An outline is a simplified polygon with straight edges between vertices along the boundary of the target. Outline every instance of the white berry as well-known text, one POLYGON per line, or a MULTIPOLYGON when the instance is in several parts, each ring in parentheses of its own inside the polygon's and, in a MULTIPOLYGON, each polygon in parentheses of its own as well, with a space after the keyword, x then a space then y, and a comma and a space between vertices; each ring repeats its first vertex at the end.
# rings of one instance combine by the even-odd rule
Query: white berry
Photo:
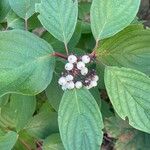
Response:
POLYGON ((72 82, 68 82, 67 85, 68 90, 69 89, 73 89, 75 86, 74 82, 70 81, 72 82))
POLYGON ((65 65, 65 69, 69 71, 73 69, 73 67, 74 67, 72 63, 68 63, 65 65))
POLYGON ((73 63, 77 62, 77 57, 74 55, 70 55, 68 58, 69 63, 73 63))
POLYGON ((95 81, 91 81, 91 85, 92 87, 96 87, 97 86, 97 82, 95 81))
POLYGON ((77 64, 77 68, 80 70, 83 70, 81 69, 85 68, 85 64, 83 62, 79 61, 77 64))
POLYGON ((72 81, 73 80, 73 76, 71 75, 67 75, 66 77, 66 81, 72 81))
POLYGON ((75 83, 75 87, 78 89, 80 89, 82 86, 82 82, 78 81, 75 83))
POLYGON ((82 62, 85 63, 89 63, 90 61, 90 57, 88 55, 84 55, 83 57, 82 55, 82 62))
POLYGON ((86 86, 86 89, 91 89, 93 87, 90 83, 90 85, 86 86))
POLYGON ((60 85, 65 85, 67 82, 65 78, 66 77, 61 77, 58 82, 60 85))
POLYGON ((94 81, 98 81, 99 79, 99 78, 96 74, 93 79, 94 81))
POLYGON ((62 89, 63 91, 67 90, 67 88, 66 84, 64 85, 62 85, 62 89))
POLYGON ((83 75, 86 75, 88 72, 88 68, 84 67, 81 71, 82 76, 83 75))

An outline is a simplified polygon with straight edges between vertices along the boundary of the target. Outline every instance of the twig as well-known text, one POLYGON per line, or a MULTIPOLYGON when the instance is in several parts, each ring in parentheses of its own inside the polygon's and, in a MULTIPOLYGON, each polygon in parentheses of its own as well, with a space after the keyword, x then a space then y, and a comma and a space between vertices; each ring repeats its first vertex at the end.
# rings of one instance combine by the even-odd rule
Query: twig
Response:
POLYGON ((96 40, 96 43, 94 48, 91 54, 92 55, 96 56, 96 51, 98 47, 99 43, 99 40, 96 40))
POLYGON ((68 56, 69 53, 68 48, 66 43, 64 43, 65 47, 65 49, 68 56))
POLYGON ((62 58, 66 60, 67 58, 68 57, 60 53, 56 52, 51 55, 54 56, 62 58))
POLYGON ((25 29, 27 32, 28 28, 28 20, 25 16, 25 29))

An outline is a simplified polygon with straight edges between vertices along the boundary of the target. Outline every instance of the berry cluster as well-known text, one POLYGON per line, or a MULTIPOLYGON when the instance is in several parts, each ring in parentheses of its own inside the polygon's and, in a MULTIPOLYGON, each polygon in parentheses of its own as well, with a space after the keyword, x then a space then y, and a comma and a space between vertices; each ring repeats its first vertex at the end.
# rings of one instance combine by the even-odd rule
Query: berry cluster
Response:
POLYGON ((79 89, 84 86, 85 87, 88 89, 92 88, 97 86, 97 82, 99 79, 100 78, 96 75, 96 71, 94 70, 88 70, 88 67, 87 69, 86 64, 93 62, 95 60, 95 56, 85 55, 78 57, 74 55, 69 55, 68 58, 68 62, 65 66, 65 70, 60 78, 58 82, 62 87, 63 90, 71 89, 70 90, 75 88, 79 89))

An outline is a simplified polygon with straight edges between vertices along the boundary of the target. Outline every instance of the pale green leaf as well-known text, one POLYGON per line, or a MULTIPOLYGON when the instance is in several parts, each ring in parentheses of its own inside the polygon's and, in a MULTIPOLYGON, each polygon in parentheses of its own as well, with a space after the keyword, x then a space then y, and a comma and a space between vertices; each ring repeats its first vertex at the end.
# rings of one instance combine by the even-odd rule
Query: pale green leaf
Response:
POLYGON ((61 138, 63 142, 64 146, 66 150, 81 150, 79 149, 86 150, 99 150, 102 142, 103 134, 102 130, 103 126, 102 117, 98 106, 95 100, 88 90, 86 89, 79 89, 81 90, 73 89, 75 90, 70 90, 65 92, 62 98, 62 100, 60 104, 58 115, 58 120, 61 138))
POLYGON ((58 131, 58 126, 57 117, 57 113, 52 111, 50 107, 46 105, 48 104, 46 102, 46 104, 39 113, 34 116, 26 126, 24 129, 26 130, 28 134, 29 134, 33 137, 43 139, 47 137, 49 135, 53 133, 59 132, 58 131))
POLYGON ((4 135, 0 135, 0 149, 3 150, 11 150, 15 144, 17 140, 18 136, 16 132, 11 131, 9 132, 4 135))
POLYGON ((0 124, 2 124, 3 122, 4 127, 14 128, 18 131, 24 127, 31 118, 35 110, 36 105, 36 101, 35 97, 19 95, 15 94, 12 94, 10 97, 10 102, 7 104, 1 107, 0 118, 0 124))
POLYGON ((110 37, 111 36, 112 36, 126 27, 133 21, 138 11, 140 3, 140 0, 93 0, 91 8, 91 28, 94 36, 96 40, 98 40, 110 37))
POLYGON ((63 146, 62 142, 60 138, 60 136, 57 132, 56 134, 53 134, 49 136, 45 139, 43 143, 43 148, 42 146, 43 150, 65 150, 63 146))
POLYGON ((10 94, 7 94, 1 97, 0 98, 0 107, 7 104, 9 100, 10 94))
POLYGON ((25 29, 25 23, 23 19, 18 16, 11 10, 11 12, 10 10, 6 18, 7 22, 7 29, 25 29))
MULTIPOLYGON (((135 129, 129 125, 128 121, 126 120, 122 120, 119 116, 115 115, 117 116, 112 116, 105 119, 104 122, 105 127, 107 134, 108 132, 109 137, 111 137, 117 139, 127 131, 131 130, 130 131, 136 130, 135 131, 137 130, 135 129)), ((137 131, 140 132, 142 131, 137 131)))
POLYGON ((150 30, 148 29, 144 29, 142 25, 131 25, 125 29, 114 36, 103 41, 102 42, 97 50, 98 58, 98 60, 102 61, 104 64, 109 65, 128 67, 131 68, 136 69, 150 75, 150 30))
POLYGON ((28 146, 33 150, 36 150, 37 146, 37 142, 36 144, 37 139, 34 138, 28 134, 27 134, 25 130, 21 130, 19 133, 19 141, 18 139, 15 145, 12 150, 27 150, 27 147, 25 146, 29 145, 28 146), (27 145, 24 145, 23 143, 26 143, 27 145))
POLYGON ((41 1, 42 0, 9 0, 10 5, 14 12, 19 16, 24 19, 27 19, 31 17, 35 12, 35 3, 37 3, 41 1))
POLYGON ((10 9, 9 0, 0 0, 0 22, 4 21, 4 20, 8 13, 10 9))
POLYGON ((118 141, 117 139, 117 141, 114 148, 116 150, 132 150, 130 149, 135 150, 149 150, 150 148, 150 134, 144 133, 146 132, 141 132, 137 130, 129 131, 128 130, 126 131, 121 135, 120 136, 118 141))
POLYGON ((34 35, 28 32, 19 30, 12 30, 14 31, 10 31, 0 32, 0 86, 0 95, 2 95, 8 93, 19 93, 31 95, 35 95, 39 93, 45 89, 51 81, 54 68, 54 58, 50 55, 54 52, 52 48, 48 43, 34 35))
POLYGON ((45 91, 46 91, 46 95, 48 99, 49 102, 56 111, 58 111, 59 106, 61 99, 63 95, 63 91, 61 87, 58 83, 58 81, 62 72, 63 72, 64 66, 65 65, 64 62, 63 62, 59 60, 57 60, 56 63, 55 72, 54 70, 53 78, 50 84, 45 91))
POLYGON ((48 100, 52 106, 57 112, 59 107, 59 106, 63 93, 63 91, 58 83, 59 78, 59 74, 54 74, 53 77, 51 84, 47 87, 46 92, 46 94, 48 98, 48 100))
POLYGON ((42 0, 41 3, 36 5, 36 12, 38 12, 40 13, 38 17, 42 24, 54 37, 63 42, 66 44, 68 43, 72 36, 77 22, 78 10, 78 5, 77 0, 75 0, 75 2, 72 1, 74 0, 52 0, 46 1, 48 0, 42 0))
POLYGON ((110 135, 108 136, 117 139, 115 143, 114 149, 115 148, 117 150, 149 150, 150 146, 150 141, 149 143, 150 135, 150 134, 143 132, 140 131, 133 128, 125 121, 119 118, 114 116, 109 118, 105 121, 105 126, 106 132, 110 135))
POLYGON ((122 119, 128 118, 129 120, 129 124, 133 126, 134 128, 150 133, 150 119, 149 115, 150 105, 150 78, 144 74, 135 70, 125 68, 111 67, 107 67, 105 71, 105 83, 108 94, 111 101, 115 110, 122 119))

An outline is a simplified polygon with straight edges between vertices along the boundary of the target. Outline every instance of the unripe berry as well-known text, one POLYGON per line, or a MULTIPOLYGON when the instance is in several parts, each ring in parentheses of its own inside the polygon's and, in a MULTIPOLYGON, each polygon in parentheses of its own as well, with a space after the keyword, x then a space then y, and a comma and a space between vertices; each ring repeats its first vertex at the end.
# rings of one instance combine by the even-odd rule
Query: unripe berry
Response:
POLYGON ((67 82, 65 78, 66 77, 61 77, 58 81, 59 84, 61 85, 65 85, 67 82))
POLYGON ((71 63, 73 63, 77 62, 77 57, 74 55, 70 55, 68 58, 68 62, 71 63))
POLYGON ((82 62, 86 64, 90 62, 90 57, 88 55, 84 55, 83 57, 82 55, 82 62))
POLYGON ((70 81, 72 82, 68 82, 67 85, 68 90, 69 89, 73 89, 75 86, 74 82, 70 81))
POLYGON ((88 72, 88 68, 84 67, 81 71, 82 76, 83 75, 86 75, 88 72))
POLYGON ((72 63, 68 63, 65 65, 65 69, 68 71, 72 70, 74 66, 73 65, 72 63))
POLYGON ((77 64, 77 68, 80 70, 83 70, 81 69, 85 68, 85 64, 83 62, 79 61, 77 64))
POLYGON ((82 82, 78 81, 75 83, 75 87, 78 89, 80 89, 82 86, 82 82))

